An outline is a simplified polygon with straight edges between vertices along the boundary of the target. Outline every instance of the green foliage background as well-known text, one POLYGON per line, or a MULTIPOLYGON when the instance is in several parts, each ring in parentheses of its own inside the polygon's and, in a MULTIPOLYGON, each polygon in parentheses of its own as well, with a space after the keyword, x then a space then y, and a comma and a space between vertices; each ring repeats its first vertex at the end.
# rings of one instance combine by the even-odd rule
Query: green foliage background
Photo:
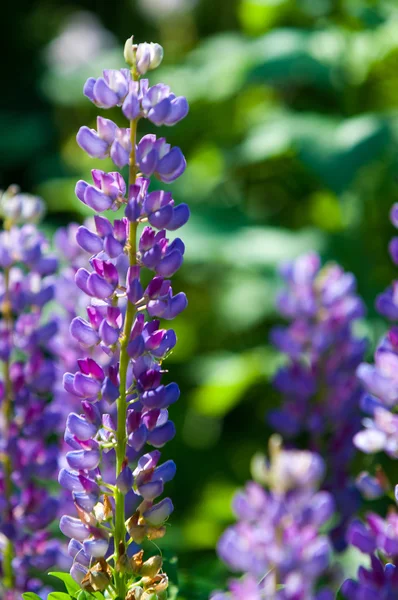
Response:
POLYGON ((97 111, 82 95, 81 88, 87 76, 99 74, 101 69, 122 67, 122 44, 133 32, 138 41, 157 41, 165 45, 165 63, 151 78, 169 83, 177 94, 186 94, 192 107, 189 117, 175 128, 160 132, 185 150, 189 166, 183 178, 173 186, 175 200, 189 202, 194 216, 184 232, 187 249, 186 261, 175 286, 188 292, 190 307, 176 323, 180 344, 168 363, 172 377, 180 383, 183 396, 173 411, 179 434, 164 452, 178 462, 178 476, 168 488, 176 507, 163 548, 171 553, 178 549, 181 571, 194 576, 189 595, 192 599, 221 584, 225 575, 213 549, 222 530, 231 519, 230 500, 234 489, 249 477, 249 463, 254 451, 265 449, 269 434, 263 417, 267 409, 279 402, 268 383, 280 359, 268 345, 269 328, 278 320, 273 303, 279 283, 275 268, 280 261, 313 249, 356 273, 359 289, 369 308, 369 317, 361 327, 373 341, 386 326, 374 313, 373 299, 395 275, 386 250, 392 232, 387 213, 397 197, 398 95, 398 2, 391 0, 203 0, 158 0, 159 7, 150 14, 151 0, 26 0, 19 0, 3 15, 2 92, 0 99, 0 187, 18 182, 25 191, 41 193, 48 205, 46 225, 50 229, 85 216, 83 207, 74 196, 75 180, 89 177, 89 170, 99 163, 87 158, 75 143, 75 133, 82 124, 94 125, 97 111), (92 27, 105 40, 98 48, 85 41, 92 27), (76 32, 72 41, 64 36, 68 27, 76 32))

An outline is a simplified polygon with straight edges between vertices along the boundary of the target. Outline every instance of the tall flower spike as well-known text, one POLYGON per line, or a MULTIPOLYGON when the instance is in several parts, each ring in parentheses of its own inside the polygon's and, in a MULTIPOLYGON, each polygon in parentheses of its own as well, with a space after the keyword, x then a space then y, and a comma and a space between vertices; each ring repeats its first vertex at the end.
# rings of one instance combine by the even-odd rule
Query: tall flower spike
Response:
POLYGON ((57 330, 57 321, 46 315, 47 306, 54 296, 55 285, 51 277, 57 269, 57 259, 48 253, 48 242, 33 224, 42 217, 44 205, 39 198, 19 193, 17 187, 12 187, 0 199, 0 209, 5 228, 0 234, 0 332, 1 337, 0 350, 1 373, 0 378, 0 569, 1 573, 0 596, 6 600, 19 600, 23 591, 39 592, 42 584, 34 574, 45 571, 57 563, 59 556, 59 543, 49 538, 46 528, 57 517, 58 501, 39 483, 55 476, 58 464, 58 446, 49 440, 58 425, 59 416, 50 403, 53 395, 56 376, 56 366, 50 343, 57 330))
MULTIPOLYGON (((318 532, 334 512, 333 497, 327 492, 318 490, 325 468, 323 461, 318 455, 305 451, 283 450, 278 436, 273 436, 270 441, 270 462, 259 456, 255 462, 255 476, 257 480, 247 483, 245 489, 235 496, 233 506, 238 522, 225 531, 218 543, 218 554, 232 571, 243 573, 244 579, 230 581, 229 593, 215 592, 211 600, 243 600, 247 598, 258 600, 287 600, 291 598, 298 600, 315 600, 318 584, 327 571, 330 562, 331 550, 328 538, 318 532)), ((324 599, 333 597, 330 590, 324 587, 320 593, 324 599)))
MULTIPOLYGON (((398 355, 398 327, 394 323, 380 341, 375 352, 374 364, 363 363, 358 367, 357 374, 365 389, 361 402, 363 410, 368 415, 363 422, 364 428, 354 436, 354 442, 358 449, 366 454, 385 452, 392 461, 398 459, 398 382, 397 375, 398 355)), ((348 541, 362 552, 371 556, 370 569, 360 568, 358 572, 357 581, 347 579, 342 588, 343 596, 349 600, 359 600, 363 598, 385 598, 389 600, 398 596, 398 515, 396 507, 390 507, 388 515, 384 518, 374 513, 368 513, 364 522, 357 520, 352 523, 348 532, 348 541)), ((375 475, 366 472, 361 474, 358 484, 364 496, 370 499, 380 497, 391 490, 391 485, 383 471, 379 468, 375 475)), ((377 311, 393 322, 398 321, 398 300, 396 294, 398 282, 394 281, 390 287, 377 297, 376 304, 377 311)), ((388 247, 394 264, 398 264, 397 243, 398 238, 394 237, 388 247)), ((391 223, 398 229, 398 204, 394 204, 390 214, 391 223)), ((398 485, 395 490, 395 497, 398 502, 398 485)))
POLYGON ((279 370, 274 379, 274 386, 283 396, 282 408, 271 411, 268 416, 269 423, 287 439, 294 440, 303 434, 309 437, 309 447, 328 459, 329 471, 324 484, 334 497, 341 520, 331 534, 335 547, 340 550, 345 547, 345 533, 347 522, 355 511, 360 499, 349 472, 350 462, 355 452, 352 437, 360 428, 360 403, 361 388, 356 377, 356 369, 363 357, 366 346, 365 340, 356 338, 353 333, 353 325, 364 313, 364 307, 355 290, 355 280, 352 274, 346 273, 335 263, 321 268, 319 257, 315 254, 308 254, 282 266, 281 273, 286 285, 278 300, 278 310, 291 322, 286 326, 274 328, 271 334, 272 343, 288 356, 288 364, 279 370))
POLYGON ((174 509, 170 498, 161 498, 166 484, 175 476, 175 464, 171 460, 161 463, 160 448, 175 436, 175 427, 169 416, 169 407, 180 398, 177 383, 163 383, 163 362, 176 344, 175 332, 161 325, 160 319, 171 320, 186 308, 187 302, 184 292, 173 294, 170 279, 183 263, 184 248, 181 238, 170 240, 167 233, 183 226, 189 218, 189 208, 184 204, 176 205, 170 192, 149 191, 151 174, 169 183, 185 170, 185 160, 179 148, 170 148, 163 137, 147 136, 137 143, 137 124, 143 117, 156 124, 173 125, 186 115, 188 108, 185 98, 176 98, 167 86, 159 84, 151 88, 140 76, 159 65, 164 52, 158 44, 134 44, 131 39, 126 42, 125 57, 132 70, 105 71, 99 79, 89 78, 84 89, 85 95, 102 109, 119 106, 129 121, 128 127, 120 129, 112 121, 98 117, 96 131, 82 126, 77 136, 78 144, 91 156, 99 158, 110 156, 119 169, 129 164, 129 178, 127 183, 118 171, 107 173, 94 168, 92 182, 78 181, 76 196, 95 211, 93 226, 81 226, 76 232, 76 243, 89 254, 89 264, 76 269, 75 284, 90 298, 87 315, 74 317, 70 330, 86 354, 78 362, 78 370, 63 375, 66 393, 81 401, 81 410, 74 410, 67 418, 65 439, 70 448, 66 455, 66 463, 59 475, 60 484, 72 493, 77 512, 76 516, 63 515, 60 524, 62 532, 71 539, 69 551, 73 560, 71 575, 86 591, 109 591, 121 598, 154 598, 165 593, 167 582, 160 555, 144 561, 138 545, 146 539, 153 540, 166 534, 165 523, 174 509), (120 211, 113 223, 100 213, 110 209, 120 211), (146 288, 141 282, 143 270, 153 274, 145 276, 146 288))
MULTIPOLYGON (((396 365, 398 365, 398 326, 393 324, 377 346, 374 357, 374 364, 361 363, 357 372, 358 377, 362 382, 366 392, 362 399, 362 408, 368 416, 363 423, 365 428, 355 435, 354 442, 358 449, 367 454, 372 454, 383 450, 393 459, 398 458, 398 417, 395 413, 398 406, 398 382, 396 365)), ((377 297, 376 306, 378 312, 394 323, 398 320, 398 300, 396 292, 398 288, 398 281, 394 281, 390 287, 377 297)), ((397 242, 398 238, 394 236, 389 247, 390 254, 394 263, 398 264, 397 242)), ((393 225, 398 228, 398 204, 394 204, 391 211, 390 216, 393 225)))

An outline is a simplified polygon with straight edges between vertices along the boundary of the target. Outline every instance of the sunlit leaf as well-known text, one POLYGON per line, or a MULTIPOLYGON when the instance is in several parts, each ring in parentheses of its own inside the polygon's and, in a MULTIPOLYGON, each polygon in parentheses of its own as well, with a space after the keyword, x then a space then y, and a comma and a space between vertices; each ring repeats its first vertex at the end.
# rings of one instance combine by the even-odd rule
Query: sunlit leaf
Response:
POLYGON ((262 161, 275 154, 273 140, 280 139, 275 148, 281 153, 290 149, 295 150, 298 156, 308 168, 321 178, 324 183, 337 193, 341 193, 353 180, 360 168, 379 157, 391 140, 391 133, 387 119, 374 115, 363 115, 342 121, 329 117, 324 117, 314 114, 303 114, 275 113, 267 123, 254 129, 248 136, 242 145, 238 154, 239 160, 242 164, 262 161))
POLYGON ((51 572, 48 574, 62 581, 65 585, 66 589, 69 594, 74 594, 79 591, 80 591, 80 587, 77 583, 71 576, 69 573, 57 572, 51 572))

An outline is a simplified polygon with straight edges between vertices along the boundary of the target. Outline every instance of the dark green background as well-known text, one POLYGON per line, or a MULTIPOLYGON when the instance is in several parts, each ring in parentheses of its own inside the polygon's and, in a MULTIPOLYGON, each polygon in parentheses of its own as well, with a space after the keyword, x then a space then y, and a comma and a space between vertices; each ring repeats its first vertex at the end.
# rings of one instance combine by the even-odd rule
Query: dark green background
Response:
MULTIPOLYGON (((311 249, 319 250, 325 260, 336 260, 357 275, 359 289, 369 308, 369 316, 359 329, 373 340, 386 327, 373 311, 373 299, 395 275, 387 253, 387 243, 393 232, 388 220, 389 207, 397 199, 398 85, 398 2, 383 0, 199 0, 190 11, 143 13, 133 0, 82 1, 20 1, 11 4, 2 19, 2 87, 0 115, 0 188, 18 182, 24 190, 41 194, 49 207, 45 224, 50 229, 87 215, 74 196, 75 180, 88 177, 91 167, 110 168, 110 164, 88 159, 75 143, 76 130, 83 124, 94 126, 97 109, 82 96, 81 88, 87 76, 99 76, 101 69, 123 67, 122 44, 133 33, 138 41, 156 41, 165 45, 165 63, 151 78, 169 83, 176 93, 187 95, 192 109, 187 119, 174 128, 159 132, 185 151, 189 166, 185 174, 173 187, 175 200, 189 202, 194 217, 182 234, 187 246, 186 262, 174 286, 189 293, 189 308, 176 322, 180 343, 169 363, 171 374, 181 385, 182 397, 172 411, 179 433, 164 453, 178 463, 178 477, 167 487, 177 507, 164 545, 178 551, 181 567, 194 581, 188 591, 191 598, 223 582, 223 570, 215 559, 214 544, 231 517, 230 500, 233 490, 249 477, 250 456, 257 450, 265 450, 269 434, 263 417, 267 409, 279 401, 268 382, 280 359, 268 344, 269 328, 278 320, 273 303, 279 281, 274 269, 279 261, 311 249), (85 27, 92 20, 113 35, 108 48, 94 49, 89 43, 76 62, 70 48, 85 47, 85 27), (54 57, 54 44, 75 23, 80 23, 81 37, 61 51, 62 66, 54 57)), ((106 114, 122 123, 116 111, 106 114)), ((141 133, 152 130, 144 124, 141 133)))

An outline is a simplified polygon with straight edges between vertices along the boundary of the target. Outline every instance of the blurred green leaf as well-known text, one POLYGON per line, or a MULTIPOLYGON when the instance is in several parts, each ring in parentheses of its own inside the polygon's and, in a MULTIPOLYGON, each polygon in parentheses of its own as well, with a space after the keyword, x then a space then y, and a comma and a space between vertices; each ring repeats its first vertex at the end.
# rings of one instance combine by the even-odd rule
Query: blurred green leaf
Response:
POLYGON ((183 65, 175 68, 161 69, 154 74, 157 81, 168 81, 176 95, 182 93, 192 102, 204 98, 209 102, 219 102, 231 96, 240 88, 245 78, 247 70, 253 59, 250 52, 250 42, 238 33, 221 33, 205 40, 200 46, 190 53, 183 65))
POLYGON ((226 275, 218 295, 218 299, 216 311, 224 325, 228 325, 233 330, 239 330, 244 331, 253 326, 266 316, 275 313, 275 291, 278 286, 274 273, 265 276, 256 270, 247 268, 240 270, 236 269, 232 270, 226 275))
POLYGON ((113 50, 108 50, 100 53, 95 56, 85 65, 67 71, 55 68, 49 68, 44 74, 41 85, 44 94, 56 104, 68 106, 72 105, 74 106, 88 103, 87 99, 83 94, 83 87, 86 81, 90 77, 99 77, 104 69, 119 69, 121 65, 122 48, 118 48, 113 50))
POLYGON ((45 201, 49 213, 66 212, 74 212, 83 216, 92 216, 93 212, 90 208, 82 203, 76 196, 74 192, 76 182, 75 178, 71 179, 66 178, 62 179, 49 179, 38 186, 38 193, 45 201))
POLYGON ((238 12, 240 20, 245 31, 252 34, 261 33, 275 24, 278 20, 282 18, 291 4, 290 0, 241 0, 238 12))
POLYGON ((248 81, 258 80, 276 83, 283 82, 284 84, 291 82, 310 83, 315 86, 323 88, 336 86, 343 76, 341 68, 344 49, 344 39, 338 31, 328 31, 314 32, 295 29, 277 29, 260 38, 253 43, 251 51, 255 58, 255 64, 252 70, 248 72, 248 81))
POLYGON ((384 151, 391 140, 391 132, 388 120, 380 116, 369 114, 342 121, 314 114, 291 114, 283 113, 276 113, 262 126, 257 127, 247 138, 238 151, 238 161, 244 164, 261 161, 274 155, 274 140, 280 140, 276 145, 277 152, 285 152, 289 149, 295 149, 298 156, 308 168, 314 171, 324 183, 337 193, 341 193, 354 179, 360 168, 374 160, 384 151))
POLYGON ((261 365, 259 357, 249 354, 237 355, 213 356, 198 370, 202 372, 202 384, 192 393, 191 401, 196 411, 201 414, 211 416, 220 416, 225 414, 240 400, 243 395, 245 390, 259 378, 261 371, 261 365))

